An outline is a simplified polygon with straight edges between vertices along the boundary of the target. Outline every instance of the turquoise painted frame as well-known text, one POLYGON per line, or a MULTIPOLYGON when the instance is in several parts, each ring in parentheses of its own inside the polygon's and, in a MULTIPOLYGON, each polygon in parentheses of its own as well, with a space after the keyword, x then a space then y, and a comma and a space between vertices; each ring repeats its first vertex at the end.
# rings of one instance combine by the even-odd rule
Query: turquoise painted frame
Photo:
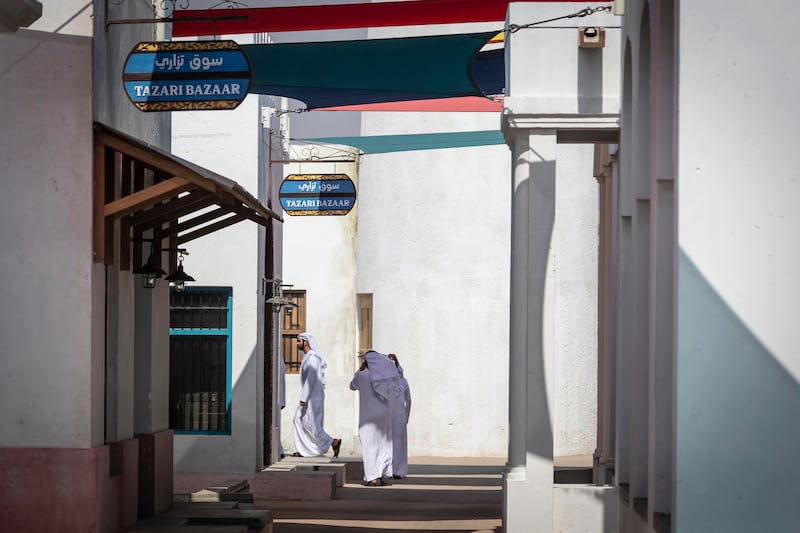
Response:
MULTIPOLYGON (((232 411, 232 336, 233 292, 232 287, 192 286, 185 289, 186 292, 191 292, 203 290, 208 291, 212 290, 221 292, 227 291, 228 295, 226 301, 228 311, 226 329, 207 328, 179 329, 169 328, 169 336, 194 335, 227 335, 226 346, 226 429, 222 431, 198 431, 174 430, 174 434, 199 435, 231 435, 232 411)), ((174 289, 170 288, 171 294, 174 289)))

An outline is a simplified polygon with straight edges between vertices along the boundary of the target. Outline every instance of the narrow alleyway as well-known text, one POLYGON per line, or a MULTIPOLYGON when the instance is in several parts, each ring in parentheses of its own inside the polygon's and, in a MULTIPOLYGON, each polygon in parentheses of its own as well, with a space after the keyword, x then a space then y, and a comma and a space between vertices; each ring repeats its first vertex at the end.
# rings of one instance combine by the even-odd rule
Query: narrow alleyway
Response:
POLYGON ((390 481, 390 485, 382 487, 363 487, 358 479, 347 479, 343 487, 337 489, 336 498, 330 501, 298 502, 256 500, 255 507, 270 509, 274 518, 273 533, 363 533, 374 532, 389 533, 405 531, 430 531, 500 533, 502 529, 502 480, 504 459, 442 458, 411 458, 408 478, 390 481))

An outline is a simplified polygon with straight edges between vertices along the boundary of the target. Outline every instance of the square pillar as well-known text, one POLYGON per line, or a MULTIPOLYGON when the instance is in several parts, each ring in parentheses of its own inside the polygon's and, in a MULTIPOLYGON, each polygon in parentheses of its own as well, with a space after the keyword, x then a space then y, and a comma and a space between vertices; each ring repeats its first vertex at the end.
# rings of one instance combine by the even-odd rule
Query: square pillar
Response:
POLYGON ((555 217, 556 130, 527 130, 514 133, 512 146, 513 168, 511 284, 509 415, 509 461, 504 478, 504 526, 507 531, 539 533, 551 533, 553 524, 553 450, 552 397, 553 343, 552 319, 554 298, 548 266, 552 261, 552 235, 555 217))

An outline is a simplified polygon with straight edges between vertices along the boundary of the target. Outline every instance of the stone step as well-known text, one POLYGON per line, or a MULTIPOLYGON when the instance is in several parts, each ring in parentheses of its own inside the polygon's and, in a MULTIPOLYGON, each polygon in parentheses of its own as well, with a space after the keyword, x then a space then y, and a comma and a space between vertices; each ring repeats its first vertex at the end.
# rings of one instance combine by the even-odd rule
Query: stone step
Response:
POLYGON ((218 483, 207 486, 207 490, 209 490, 223 493, 244 492, 249 492, 249 485, 247 479, 228 479, 218 483))
POLYGON ((294 465, 294 472, 333 472, 336 477, 336 487, 343 487, 346 475, 346 466, 342 463, 312 464, 305 463, 303 464, 298 464, 294 465))
POLYGON ((281 461, 259 472, 247 474, 232 474, 247 481, 249 492, 224 492, 210 491, 211 487, 228 487, 224 481, 231 478, 231 474, 219 473, 187 472, 176 471, 173 475, 175 496, 191 501, 238 501, 243 504, 250 501, 249 497, 236 494, 251 494, 254 500, 309 501, 332 500, 335 496, 337 486, 342 486, 346 479, 343 462, 334 463, 324 458, 301 458, 298 462, 281 461), (300 469, 296 468, 299 464, 303 465, 300 469))
POLYGON ((256 500, 312 501, 319 500, 332 500, 336 494, 337 474, 332 471, 265 470, 254 475, 251 482, 252 493, 256 500))
MULTIPOLYGON (((273 521, 272 514, 269 510, 257 509, 231 509, 207 508, 193 506, 174 508, 161 514, 160 517, 184 519, 187 526, 225 526, 229 525, 246 526, 248 533, 272 533, 272 527, 273 521)), ((191 533, 190 529, 185 533, 191 533)))
POLYGON ((126 533, 248 533, 248 529, 247 525, 187 525, 187 520, 182 518, 175 518, 153 517, 139 522, 133 528, 126 530, 126 533))
POLYGON ((177 495, 173 502, 173 508, 198 508, 221 509, 235 509, 242 508, 240 503, 235 501, 225 502, 216 501, 214 502, 195 502, 190 500, 190 495, 177 495))
POLYGON ((232 502, 253 503, 253 494, 249 492, 234 492, 230 493, 226 492, 219 492, 215 490, 204 489, 202 490, 193 492, 189 496, 189 500, 193 502, 232 502))

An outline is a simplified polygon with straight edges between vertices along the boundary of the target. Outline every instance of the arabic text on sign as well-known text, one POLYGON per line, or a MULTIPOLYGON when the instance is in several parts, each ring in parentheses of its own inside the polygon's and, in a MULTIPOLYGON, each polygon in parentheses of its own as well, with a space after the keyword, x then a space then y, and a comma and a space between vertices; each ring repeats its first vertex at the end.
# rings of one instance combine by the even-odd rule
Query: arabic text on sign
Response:
POLYGON ((249 67, 244 56, 240 51, 232 50, 228 51, 203 51, 199 53, 195 51, 163 52, 137 52, 131 55, 126 66, 126 72, 130 73, 145 72, 159 73, 176 72, 221 72, 248 71, 249 67))

